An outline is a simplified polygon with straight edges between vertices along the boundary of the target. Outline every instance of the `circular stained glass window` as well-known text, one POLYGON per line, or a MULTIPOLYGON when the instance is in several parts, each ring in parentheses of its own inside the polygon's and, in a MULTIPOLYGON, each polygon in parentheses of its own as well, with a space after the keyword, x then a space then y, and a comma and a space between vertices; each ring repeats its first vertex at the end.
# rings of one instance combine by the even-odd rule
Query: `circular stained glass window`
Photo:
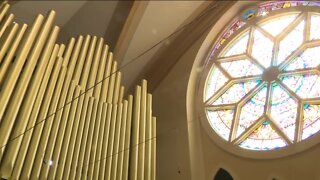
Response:
POLYGON ((294 12, 276 13, 258 17, 239 28, 225 42, 212 57, 205 85, 203 100, 207 119, 215 132, 224 140, 245 149, 254 150, 273 150, 292 145, 308 138, 320 131, 320 19, 320 14, 304 11, 295 10, 294 12))

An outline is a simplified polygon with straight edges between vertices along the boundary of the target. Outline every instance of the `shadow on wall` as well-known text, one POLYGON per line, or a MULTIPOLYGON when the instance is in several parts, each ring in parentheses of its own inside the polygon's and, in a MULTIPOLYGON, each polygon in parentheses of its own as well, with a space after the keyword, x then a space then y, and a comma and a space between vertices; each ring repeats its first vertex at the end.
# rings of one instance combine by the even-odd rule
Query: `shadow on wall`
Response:
POLYGON ((221 168, 220 168, 214 178, 214 180, 233 180, 232 176, 225 170, 221 168))

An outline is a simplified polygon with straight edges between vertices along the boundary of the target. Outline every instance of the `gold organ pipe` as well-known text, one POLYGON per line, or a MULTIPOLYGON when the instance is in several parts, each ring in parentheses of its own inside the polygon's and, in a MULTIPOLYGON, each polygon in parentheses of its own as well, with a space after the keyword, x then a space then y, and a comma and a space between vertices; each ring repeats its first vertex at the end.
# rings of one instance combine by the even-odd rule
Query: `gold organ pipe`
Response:
POLYGON ((152 120, 152 139, 151 144, 152 142, 151 161, 151 180, 155 180, 156 178, 156 117, 153 117, 152 120))
MULTIPOLYGON (((70 175, 71 179, 74 179, 76 171, 75 168, 76 165, 78 165, 78 155, 80 148, 79 150, 80 146, 80 143, 77 143, 76 145, 75 152, 73 156, 72 168, 70 169, 72 170, 70 175)), ((84 119, 81 119, 81 124, 80 122, 79 129, 80 129, 78 134, 80 134, 77 137, 77 142, 79 142, 81 140, 83 132, 82 130, 83 130, 84 119)), ((87 95, 86 93, 86 98, 89 97, 88 93, 87 95)), ((104 52, 107 53, 106 50, 107 50, 106 48, 104 52)), ((105 91, 105 90, 106 89, 102 90, 105 91)))
MULTIPOLYGON (((26 135, 23 137, 20 152, 19 150, 19 155, 16 163, 19 168, 15 168, 15 175, 18 177, 20 174, 22 166, 23 162, 27 163, 31 163, 29 162, 25 162, 26 154, 31 157, 28 158, 32 158, 34 154, 36 149, 29 149, 28 151, 29 143, 33 144, 31 148, 36 148, 33 146, 38 145, 34 142, 38 142, 38 137, 37 136, 32 138, 32 134, 34 130, 36 131, 40 131, 39 127, 34 128, 36 129, 30 129, 41 120, 37 120, 38 114, 41 107, 41 103, 43 99, 44 96, 46 100, 51 101, 46 98, 51 98, 48 96, 43 94, 46 89, 46 85, 47 81, 44 81, 44 83, 41 87, 36 100, 35 101, 33 108, 30 115, 30 111, 25 111, 21 113, 18 119, 21 119, 17 122, 25 121, 25 119, 23 118, 29 117, 30 121, 29 121, 26 129, 31 131, 27 131, 26 135), (28 154, 27 151, 31 152, 33 154, 28 154)), ((44 114, 43 116, 43 112, 45 112, 45 108, 42 108, 40 112, 40 116, 42 115, 43 117, 47 116, 44 114)), ((57 52, 58 54, 58 51, 54 51, 52 58, 54 58, 53 61, 55 58, 57 52)), ((49 70, 48 68, 48 72, 51 72, 51 65, 49 70)), ((28 107, 28 103, 26 103, 26 107, 28 107)), ((24 129, 22 129, 23 133, 24 129)))
POLYGON ((104 77, 104 73, 107 59, 108 55, 109 46, 108 45, 104 45, 99 65, 98 67, 97 78, 95 82, 96 86, 94 89, 94 91, 93 95, 96 99, 101 100, 100 97, 102 86, 103 82, 101 82, 104 77))
POLYGON ((10 6, 7 1, 3 1, 1 4, 0 15, 0 21, 1 23, 4 16, 5 16, 8 11, 10 7, 10 6))
MULTIPOLYGON (((28 144, 31 138, 31 131, 34 131, 32 130, 27 132, 26 136, 22 137, 23 136, 17 137, 21 134, 26 130, 26 128, 28 121, 24 119, 28 117, 29 117, 30 113, 31 109, 26 109, 28 108, 27 103, 24 103, 23 107, 25 107, 23 109, 27 110, 20 113, 16 121, 16 128, 14 128, 10 137, 14 138, 18 137, 18 139, 12 142, 8 145, 6 149, 6 153, 3 160, 2 168, 6 169, 5 171, 9 177, 9 174, 10 176, 13 169, 13 166, 18 153, 18 151, 17 151, 20 147, 21 143, 24 137, 24 143, 23 143, 25 148, 20 149, 20 153, 25 154, 27 150, 28 144), (30 112, 25 116, 22 115, 28 111, 30 112), (25 149, 24 151, 22 150, 25 149)), ((52 68, 55 62, 59 47, 56 45, 50 58, 46 73, 45 75, 38 94, 34 105, 35 107, 40 106, 41 101, 44 96, 44 92, 47 87, 48 82, 50 77, 53 82, 52 85, 55 85, 54 80, 55 82, 53 75, 50 76, 52 68)), ((36 121, 36 117, 30 117, 34 119, 29 119, 28 129, 29 128, 31 128, 36 121)), ((49 93, 47 92, 45 97, 46 97, 44 101, 48 100, 50 97, 50 92, 49 93)), ((59 61, 61 66, 62 60, 57 60, 58 65, 59 67, 59 61)), ((45 107, 42 108, 40 113, 41 115, 41 112, 45 111, 45 107)), ((49 85, 48 90, 49 92, 51 87, 52 88, 53 87, 49 85)), ((29 102, 30 104, 29 100, 24 102, 29 102)))
MULTIPOLYGON (((73 38, 71 38, 66 51, 63 60, 59 73, 59 74, 56 87, 54 87, 54 91, 52 99, 50 103, 49 109, 47 113, 46 113, 42 116, 39 118, 43 120, 47 117, 46 116, 50 116, 45 122, 44 123, 44 127, 41 135, 41 139, 37 150, 37 155, 34 164, 35 164, 34 168, 33 172, 34 171, 36 176, 39 176, 40 171, 43 166, 47 167, 48 165, 49 160, 48 159, 44 159, 43 155, 47 146, 47 142, 49 137, 51 128, 53 123, 53 116, 51 116, 56 109, 57 109, 58 104, 60 95, 67 71, 67 69, 66 65, 69 60, 70 56, 67 55, 69 54, 71 49, 73 49, 75 41, 73 38)), ((61 56, 59 52, 58 55, 61 59, 61 56)))
MULTIPOLYGON (((87 36, 84 43, 82 44, 83 38, 84 37, 80 36, 76 45, 76 48, 73 53, 71 58, 71 62, 68 65, 68 69, 65 81, 64 82, 62 94, 60 96, 58 106, 57 108, 60 109, 61 107, 65 107, 64 108, 56 112, 53 122, 46 150, 44 159, 51 160, 52 160, 52 155, 58 130, 60 124, 60 120, 63 112, 65 112, 65 116, 69 110, 70 106, 70 104, 69 104, 65 106, 64 105, 70 102, 72 98, 72 94, 76 85, 75 81, 71 81, 72 77, 75 67, 79 54, 81 46, 82 45, 86 48, 88 45, 89 41, 89 37, 87 36)), ((43 175, 46 179, 47 177, 49 172, 49 167, 44 165, 43 169, 44 173, 43 175)))
MULTIPOLYGON (((39 154, 42 154, 43 145, 47 141, 43 139, 43 135, 45 134, 47 126, 46 127, 46 122, 42 122, 45 118, 47 114, 50 109, 50 106, 51 102, 54 102, 54 92, 53 92, 57 87, 59 82, 57 82, 60 69, 61 69, 62 63, 63 60, 61 56, 59 56, 60 52, 58 52, 57 61, 54 68, 52 76, 50 78, 50 84, 47 93, 43 102, 43 105, 38 117, 38 123, 42 123, 35 128, 41 130, 41 135, 38 135, 41 137, 37 137, 41 140, 37 140, 37 145, 33 146, 35 147, 39 147, 34 149, 36 152, 34 159, 33 168, 32 167, 31 178, 34 179, 38 179, 39 174, 40 172, 41 164, 43 161, 42 156, 39 154)), ((61 45, 60 50, 62 46, 61 45)))
POLYGON ((97 143, 98 139, 99 131, 101 131, 101 125, 100 127, 102 111, 103 106, 103 102, 101 101, 99 101, 98 104, 98 108, 96 116, 95 120, 96 119, 93 132, 92 142, 91 149, 89 152, 90 155, 87 156, 90 157, 89 161, 87 167, 88 165, 89 170, 88 171, 88 179, 92 179, 93 177, 93 173, 95 165, 96 167, 95 160, 96 153, 97 147, 97 143))
MULTIPOLYGON (((78 99, 74 100, 71 105, 71 110, 70 110, 68 118, 63 121, 66 121, 67 123, 67 127, 65 127, 65 131, 64 136, 61 134, 58 136, 63 138, 61 141, 63 140, 61 147, 60 154, 58 152, 57 159, 57 163, 60 165, 56 168, 57 170, 56 175, 54 179, 62 179, 63 171, 63 169, 65 165, 65 161, 67 153, 69 143, 71 134, 71 129, 73 125, 73 120, 75 119, 76 115, 77 106, 79 105, 80 99, 79 97, 78 99)), ((80 94, 81 90, 81 86, 77 86, 74 94, 74 98, 78 97, 80 94)), ((55 160, 54 155, 52 159, 53 160, 55 160)))
POLYGON ((118 102, 122 102, 123 101, 124 93, 124 86, 121 86, 120 88, 119 95, 118 102))
POLYGON ((4 18, 10 7, 10 5, 5 1, 1 4, 0 17, 0 21, 1 23, 3 18, 4 18))
MULTIPOLYGON (((9 50, 8 53, 3 61, 1 66, 0 69, 0 86, 2 86, 4 78, 11 63, 13 59, 19 44, 27 28, 27 25, 25 24, 23 24, 17 35, 14 40, 14 41, 9 50)), ((1 123, 1 119, 0 121, 1 123)))
MULTIPOLYGON (((67 118, 62 125, 59 131, 61 134, 58 136, 60 144, 56 145, 56 155, 57 159, 60 155, 60 158, 58 162, 63 165, 59 166, 57 178, 55 175, 55 171, 58 169, 51 169, 54 173, 53 177, 55 177, 55 179, 60 179, 62 178, 63 170, 65 162, 66 155, 68 148, 69 141, 71 133, 71 128, 73 125, 75 115, 74 114, 71 118, 67 116, 67 118), (62 154, 59 153, 62 152, 62 154)), ((96 42, 96 37, 93 37, 90 44, 89 52, 81 54, 81 59, 84 59, 84 55, 86 58, 83 69, 78 67, 76 73, 75 78, 75 82, 79 82, 80 79, 80 84, 81 88, 86 86, 87 79, 89 75, 89 69, 91 65, 93 54, 95 48, 96 42), (82 70, 82 73, 77 73, 82 70)), ((73 111, 75 114, 77 104, 74 104, 76 105, 71 107, 73 107, 73 111)), ((78 101, 80 99, 78 99, 74 101, 78 101)), ((76 96, 77 98, 80 94, 76 96)))
POLYGON ((86 58, 87 54, 88 55, 88 59, 90 59, 91 53, 94 49, 96 40, 96 37, 93 37, 93 39, 90 35, 86 35, 84 44, 83 45, 81 48, 81 51, 77 60, 77 62, 75 68, 73 72, 72 79, 73 80, 78 83, 80 81, 82 70, 83 70, 86 58))
POLYGON ((23 40, 22 45, 19 49, 16 56, 16 59, 11 71, 10 70, 8 74, 5 75, 7 76, 5 80, 2 85, 3 88, 0 92, 0 123, 1 123, 3 119, 2 118, 6 107, 9 101, 9 99, 16 84, 21 71, 24 64, 31 48, 31 44, 33 44, 35 38, 39 30, 43 20, 43 16, 42 15, 38 15, 27 36, 23 40))
MULTIPOLYGON (((97 115, 98 102, 95 98, 94 106, 93 107, 93 111, 90 120, 90 124, 87 139, 85 139, 86 143, 85 146, 84 160, 82 165, 81 174, 81 179, 87 179, 87 175, 89 166, 90 153, 92 145, 92 142, 93 134, 95 130, 94 128, 95 128, 96 119, 97 115)), ((86 120, 89 121, 89 119, 86 120)))
MULTIPOLYGON (((115 179, 119 179, 123 178, 121 176, 123 169, 122 170, 123 166, 124 148, 125 140, 125 135, 126 129, 128 113, 128 102, 129 101, 125 100, 123 102, 123 112, 122 116, 121 125, 119 128, 119 146, 118 150, 115 151, 118 152, 119 152, 118 155, 117 165, 116 170, 115 170, 111 172, 116 173, 114 180, 115 179)), ((114 165, 115 167, 115 164, 114 165)))
MULTIPOLYGON (((0 52, 0 64, 1 64, 3 60, 3 56, 4 57, 6 52, 8 52, 8 48, 9 48, 12 41, 14 37, 15 36, 19 26, 17 23, 13 23, 8 30, 5 37, 1 43, 0 52)), ((2 71, 2 67, 1 66, 2 66, 4 65, 0 65, 0 70, 1 69, 0 71, 2 71)), ((0 83, 1 85, 1 81, 0 79, 0 83)))
POLYGON ((112 73, 114 69, 116 69, 116 65, 114 65, 115 67, 112 68, 113 64, 112 66, 113 61, 112 58, 113 58, 113 54, 111 52, 109 53, 108 54, 108 59, 107 61, 105 70, 103 78, 105 80, 102 83, 102 88, 100 96, 100 100, 104 101, 102 102, 107 102, 108 104, 107 98, 108 92, 107 92, 108 90, 110 78, 111 71, 112 73))
POLYGON ((133 107, 133 97, 134 96, 130 95, 128 97, 128 106, 127 121, 125 129, 124 152, 123 165, 122 169, 123 173, 121 175, 122 177, 118 179, 128 180, 129 168, 129 162, 130 148, 131 130, 132 117, 133 107))
MULTIPOLYGON (((102 133, 98 133, 102 130, 102 127, 100 127, 101 120, 101 116, 103 105, 103 101, 99 101, 99 99, 97 91, 101 91, 96 89, 100 89, 101 85, 98 87, 96 87, 89 91, 93 91, 94 92, 89 94, 93 95, 98 101, 98 111, 94 129, 93 141, 92 146, 90 153, 90 157, 88 166, 89 166, 88 176, 89 180, 93 178, 93 175, 94 167, 99 167, 99 165, 96 165, 95 160, 97 149, 97 143, 99 136, 98 138, 99 135, 101 140, 102 133)), ((87 89, 91 88, 95 83, 95 82, 99 82, 99 78, 102 78, 102 73, 100 68, 99 70, 100 74, 99 75, 97 74, 98 62, 101 58, 102 48, 103 44, 103 40, 104 39, 100 38, 99 43, 97 50, 95 54, 94 63, 90 72, 90 75, 89 80, 87 85, 87 89)), ((102 61, 105 61, 106 55, 106 49, 104 49, 104 54, 102 54, 102 61)))
MULTIPOLYGON (((21 70, 20 73, 19 81, 17 82, 13 92, 11 92, 12 96, 10 100, 10 104, 7 107, 6 111, 6 115, 3 119, 3 115, 2 113, 0 116, 2 119, 2 127, 6 127, 8 132, 10 132, 15 118, 21 105, 22 101, 27 89, 29 83, 33 76, 36 78, 42 78, 40 74, 43 70, 39 70, 40 67, 45 68, 47 62, 55 42, 55 38, 49 38, 49 40, 38 63, 39 69, 34 72, 35 67, 37 64, 38 59, 42 51, 43 46, 44 46, 50 30, 54 20, 55 12, 51 10, 48 15, 47 19, 42 28, 34 46, 28 59, 28 60, 21 70)), ((4 136, 5 142, 9 136, 4 136)), ((4 84, 4 88, 6 88, 5 83, 4 84)))
POLYGON ((0 148, 0 179, 80 179, 145 180, 156 179, 156 118, 152 116, 152 95, 147 93, 147 81, 143 80, 140 86, 136 86, 135 96, 129 95, 126 101, 124 97, 124 88, 121 84, 121 72, 117 70, 118 65, 103 38, 88 35, 84 37, 80 35, 77 39, 71 38, 66 48, 64 44, 56 44, 59 28, 53 24, 55 14, 54 10, 49 12, 45 21, 43 15, 38 15, 29 29, 25 23, 21 26, 14 22, 14 14, 8 14, 10 5, 5 1, 0 4, 0 148))
MULTIPOLYGON (((25 131, 26 119, 30 118, 35 119, 40 109, 40 104, 42 100, 45 90, 46 90, 50 75, 58 52, 58 45, 54 48, 54 43, 56 39, 59 30, 58 26, 52 30, 47 46, 39 63, 37 68, 34 73, 30 83, 29 84, 29 89, 26 93, 25 97, 20 109, 15 110, 12 108, 11 112, 10 110, 5 118, 10 120, 16 119, 15 123, 17 128, 13 129, 18 133, 12 133, 18 135, 25 131), (53 56, 49 57, 52 53, 53 48, 55 49, 53 56), (20 111, 19 115, 18 115, 18 111, 20 111), (18 117, 16 118, 17 114, 18 117)), ((0 133, 1 139, 0 144, 6 143, 9 136, 10 130, 7 135, 3 135, 0 133)), ((10 129, 13 125, 14 121, 11 121, 11 124, 7 124, 6 127, 10 129)))
POLYGON ((117 104, 119 99, 119 94, 121 93, 120 90, 121 76, 121 72, 117 72, 115 78, 115 80, 114 85, 111 80, 111 84, 113 85, 109 86, 113 89, 111 90, 110 88, 108 92, 110 92, 110 96, 114 97, 112 99, 112 103, 117 104))
POLYGON ((110 125, 110 130, 109 134, 108 147, 106 159, 106 166, 105 170, 106 174, 105 175, 105 179, 111 179, 111 169, 113 154, 113 149, 115 133, 115 129, 117 120, 119 117, 122 110, 122 104, 116 105, 118 104, 113 104, 113 108, 111 120, 110 125))
MULTIPOLYGON (((6 144, 13 127, 14 123, 21 124, 20 122, 23 121, 21 118, 28 118, 32 110, 39 112, 40 105, 32 108, 32 106, 36 99, 37 95, 40 102, 42 100, 43 94, 48 84, 43 85, 40 94, 38 91, 48 63, 49 59, 53 46, 56 37, 58 32, 58 28, 55 28, 52 33, 47 45, 48 45, 45 50, 43 58, 40 61, 38 67, 35 71, 31 80, 30 84, 31 88, 27 91, 28 84, 24 81, 30 81, 31 74, 26 68, 24 76, 28 79, 23 79, 19 82, 25 82, 23 83, 19 83, 17 87, 16 92, 12 100, 10 102, 14 105, 8 107, 5 117, 0 128, 0 142, 0 146, 6 144), (18 108, 22 102, 22 107, 20 109, 21 116, 16 119, 18 113, 19 109, 18 108), (21 101, 23 100, 22 96, 26 93, 26 97, 24 98, 24 102, 21 101), (1 128, 7 129, 5 130, 1 128), (17 119, 14 121, 12 120, 17 119)), ((52 68, 54 63, 55 57, 53 57, 50 64, 46 74, 46 78, 49 78, 52 68)), ((31 116, 34 120, 36 117, 31 116)), ((33 61, 31 58, 29 62, 33 61)), ((0 160, 1 158, 1 153, 0 154, 0 160)))
MULTIPOLYGON (((25 118, 30 118, 29 123, 26 128, 29 129, 36 124, 37 124, 42 120, 41 118, 46 116, 46 113, 48 109, 51 98, 53 92, 48 88, 54 88, 55 83, 52 83, 52 86, 47 87, 49 80, 50 75, 54 76, 51 72, 57 56, 59 49, 57 44, 53 52, 51 57, 47 68, 39 90, 36 99, 30 99, 29 101, 24 101, 25 102, 22 107, 22 111, 18 118, 17 127, 24 127, 20 130, 16 129, 18 133, 15 134, 19 134, 25 132, 25 118), (34 104, 32 108, 33 102, 34 100, 34 104), (24 123, 22 126, 21 123, 24 123)), ((25 136, 23 140, 23 144, 28 150, 25 159, 24 164, 29 165, 33 164, 33 159, 36 153, 38 143, 41 136, 37 136, 42 132, 43 122, 33 129, 29 131, 27 136, 25 136)), ((34 94, 37 93, 33 91, 38 87, 37 83, 41 82, 39 79, 34 79, 31 90, 31 93, 27 96, 26 100, 34 94)), ((27 152, 20 151, 21 154, 25 154, 27 152)), ((39 78, 43 75, 40 72, 40 77, 39 78)), ((54 79, 51 80, 54 81, 54 79)))
MULTIPOLYGON (((63 62, 60 73, 58 78, 57 85, 55 88, 54 93, 52 100, 50 104, 49 113, 48 111, 47 115, 51 115, 57 108, 62 87, 65 80, 65 75, 67 72, 66 64, 67 66, 70 56, 71 50, 73 49, 75 41, 74 38, 71 38, 64 56, 63 62)), ((41 168, 44 169, 48 168, 48 163, 50 159, 45 158, 44 159, 42 154, 44 154, 47 143, 52 125, 54 116, 50 116, 45 122, 44 129, 42 133, 37 155, 35 162, 35 174, 38 175, 41 168), (43 166, 39 165, 43 162, 44 162, 43 166)), ((80 43, 81 45, 81 38, 79 38, 77 45, 78 48, 80 43)), ((39 179, 43 179, 44 171, 44 170, 43 170, 41 175, 40 173, 41 178, 39 179)), ((44 119, 46 115, 45 115, 41 118, 44 119)), ((59 54, 58 52, 58 56, 60 56, 59 54)))
POLYGON ((106 165, 107 153, 109 138, 110 125, 113 109, 116 109, 114 108, 113 108, 112 104, 107 103, 107 114, 103 139, 104 145, 103 143, 102 149, 100 165, 99 172, 99 179, 105 179, 105 169, 106 165))
MULTIPOLYGON (((49 160, 56 162, 57 160, 52 157, 54 152, 56 139, 59 127, 60 122, 63 118, 62 115, 62 111, 65 112, 69 112, 71 104, 66 104, 68 105, 64 106, 65 108, 58 111, 54 114, 54 118, 52 119, 53 123, 51 128, 50 130, 50 134, 49 138, 47 142, 47 146, 44 154, 44 159, 51 161, 49 160)), ((70 92, 73 91, 73 93, 75 88, 76 88, 77 84, 73 81, 71 81, 70 87, 68 90, 68 95, 72 97, 69 99, 72 99, 73 95, 74 94, 70 92)), ((67 93, 63 86, 63 90, 61 94, 57 108, 60 109, 59 103, 61 103, 61 101, 65 102, 66 97, 67 93)), ((47 166, 43 166, 44 174, 45 172, 44 176, 47 178, 49 171, 49 167, 47 166)), ((53 175, 53 173, 51 169, 55 167, 52 167, 50 168, 51 172, 50 177, 54 176, 53 175)), ((68 81, 68 74, 65 80, 64 85, 66 85, 66 81, 68 81)))
POLYGON ((152 165, 151 163, 152 153, 152 140, 153 142, 152 135, 152 96, 153 95, 149 94, 147 96, 147 106, 146 117, 146 131, 145 144, 146 148, 145 157, 145 166, 144 177, 146 180, 150 180, 152 179, 151 175, 151 171, 147 170, 150 169, 151 169, 152 165))
MULTIPOLYGON (((76 111, 76 115, 74 119, 74 125, 73 123, 72 133, 70 139, 68 151, 66 157, 66 161, 65 163, 62 177, 68 177, 70 172, 70 168, 74 151, 75 141, 76 143, 76 137, 80 122, 82 111, 83 108, 86 103, 87 106, 88 102, 89 101, 84 101, 84 95, 79 96, 79 100, 76 111)), ((84 90, 82 90, 81 92, 80 90, 80 94, 84 94, 84 90)))
POLYGON ((140 125, 139 132, 139 142, 137 147, 138 149, 138 169, 137 178, 142 180, 146 178, 144 178, 144 171, 145 153, 145 140, 146 142, 145 135, 146 135, 145 133, 146 127, 145 129, 146 123, 146 112, 147 106, 146 108, 147 102, 147 82, 148 81, 144 80, 142 82, 142 88, 141 103, 140 118, 139 127, 140 125))
MULTIPOLYGON (((79 167, 78 164, 78 159, 81 146, 81 142, 83 134, 84 124, 85 126, 85 119, 86 119, 89 108, 93 108, 92 107, 93 100, 89 100, 91 99, 89 96, 85 95, 84 98, 84 103, 81 112, 80 120, 75 143, 74 151, 72 155, 72 160, 70 168, 70 172, 68 174, 68 170, 66 170, 64 177, 69 177, 69 179, 75 179, 76 172, 79 167)), ((90 117, 89 115, 88 117, 90 117)))
POLYGON ((133 114, 132 131, 131 146, 130 159, 130 163, 129 167, 130 167, 129 175, 129 179, 132 180, 137 180, 138 166, 138 157, 139 133, 139 124, 140 116, 141 96, 141 86, 137 86, 135 92, 134 107, 133 114))
POLYGON ((113 61, 111 73, 109 76, 107 96, 106 102, 109 103, 113 103, 113 96, 115 84, 115 80, 117 75, 116 71, 117 69, 117 62, 115 61, 113 61))
MULTIPOLYGON (((58 124, 60 125, 53 129, 54 131, 53 137, 53 141, 54 147, 51 149, 49 149, 50 159, 51 160, 57 164, 58 164, 58 161, 62 144, 63 136, 64 138, 65 128, 66 124, 68 120, 68 116, 73 112, 69 110, 71 109, 73 110, 75 105, 78 101, 71 101, 73 102, 68 104, 64 107, 62 117, 59 118, 60 123, 58 124)), ((80 88, 78 88, 78 91, 75 91, 76 87, 77 87, 76 82, 72 80, 70 89, 69 90, 67 98, 67 104, 69 102, 80 94, 80 88), (77 92, 78 94, 75 93, 77 92)), ((49 171, 48 179, 53 179, 55 178, 57 166, 52 166, 49 171)))
MULTIPOLYGON (((88 109, 86 116, 85 120, 86 119, 83 131, 82 137, 80 150, 77 164, 75 164, 77 168, 76 171, 76 175, 75 179, 80 179, 82 171, 83 166, 84 158, 85 153, 88 134, 90 124, 90 120, 92 116, 91 115, 94 108, 95 105, 96 107, 97 101, 92 97, 90 97, 88 109), (91 100, 93 102, 90 104, 91 100)), ((72 176, 70 179, 74 179, 72 176)))
MULTIPOLYGON (((90 45, 89 52, 87 52, 88 47, 88 43, 85 43, 84 45, 79 59, 80 63, 77 63, 76 69, 74 72, 73 77, 73 81, 77 84, 78 84, 80 80, 80 76, 85 78, 85 80, 88 75, 87 69, 88 69, 90 65, 93 52, 93 51, 95 47, 96 38, 94 37, 91 42, 90 45), (86 61, 87 60, 84 64, 84 60, 87 55, 86 61), (81 71, 85 71, 82 73, 81 75, 81 71)), ((62 145, 63 140, 67 141, 65 143, 67 147, 69 137, 68 136, 68 131, 66 135, 65 136, 66 130, 66 126, 72 126, 73 121, 72 117, 71 120, 67 121, 68 117, 68 110, 64 112, 62 118, 64 119, 63 123, 60 126, 59 132, 60 132, 59 136, 57 136, 58 140, 58 144, 56 145, 55 150, 53 157, 53 160, 59 157, 62 145), (65 123, 69 122, 68 123, 68 124, 65 123)), ((55 178, 56 168, 52 168, 49 173, 49 177, 54 178, 55 178)), ((86 42, 90 40, 90 36, 86 36, 86 42)), ((68 99, 69 95, 66 102, 69 102, 73 99, 68 99)), ((74 111, 76 110, 74 106, 73 107, 74 111)), ((61 174, 59 175, 62 175, 61 168, 60 170, 61 174)), ((74 97, 78 97, 80 95, 78 95, 74 97)), ((83 86, 81 87, 85 87, 85 85, 83 86)))
MULTIPOLYGON (((99 40, 97 44, 97 48, 95 49, 93 61, 91 66, 89 76, 87 80, 83 80, 86 82, 88 82, 86 85, 86 89, 92 88, 94 85, 96 81, 97 75, 97 70, 98 66, 101 56, 102 49, 103 43, 103 38, 99 38, 99 40)), ((96 87, 88 91, 92 91, 93 92, 89 94, 93 94, 94 90, 96 87)), ((93 96, 96 98, 98 97, 93 96)), ((83 84, 82 82, 81 84, 83 84)))
POLYGON ((1 38, 6 29, 12 22, 14 18, 14 16, 15 15, 11 14, 10 15, 6 17, 5 21, 4 21, 2 25, 1 23, 0 30, 0 36, 1 38))
MULTIPOLYGON (((82 87, 86 89, 87 89, 87 85, 89 76, 91 76, 90 71, 90 69, 92 62, 94 51, 96 47, 96 44, 97 38, 95 35, 91 40, 90 46, 88 51, 87 54, 82 54, 86 56, 85 61, 83 68, 77 70, 80 70, 76 72, 76 77, 79 78, 79 82, 82 87)), ((90 97, 93 92, 91 91, 86 92, 89 93, 90 97)))
POLYGON ((103 136, 105 129, 105 125, 107 114, 107 103, 103 103, 101 118, 100 127, 98 138, 97 146, 97 150, 95 158, 93 161, 94 165, 93 179, 96 180, 98 180, 99 175, 100 161, 104 158, 101 155, 102 152, 103 136))
POLYGON ((119 144, 120 138, 121 128, 123 121, 122 121, 124 116, 126 116, 126 112, 127 107, 126 106, 125 108, 123 103, 119 103, 120 105, 119 112, 116 120, 116 124, 115 128, 113 148, 112 155, 112 159, 110 160, 112 165, 111 166, 111 179, 116 179, 117 172, 117 168, 119 153, 119 144))
POLYGON ((65 67, 68 66, 69 60, 71 56, 71 54, 75 44, 75 38, 70 38, 69 43, 68 43, 66 51, 64 52, 62 57, 63 57, 64 60, 63 61, 62 67, 63 66, 65 67))
POLYGON ((33 168, 37 168, 37 166, 39 166, 43 167, 39 164, 43 162, 44 167, 49 166, 48 165, 49 160, 44 158, 43 155, 45 153, 45 149, 47 146, 47 142, 49 138, 50 132, 53 122, 54 117, 49 115, 52 115, 55 110, 57 109, 58 103, 59 98, 62 91, 62 89, 63 83, 65 79, 65 75, 67 71, 66 67, 62 65, 57 81, 57 84, 55 88, 54 87, 54 92, 50 104, 49 108, 48 113, 41 117, 40 115, 40 119, 44 120, 44 119, 47 115, 51 116, 44 122, 44 128, 42 132, 40 142, 37 151, 37 155, 35 161, 35 165, 37 165, 33 168))

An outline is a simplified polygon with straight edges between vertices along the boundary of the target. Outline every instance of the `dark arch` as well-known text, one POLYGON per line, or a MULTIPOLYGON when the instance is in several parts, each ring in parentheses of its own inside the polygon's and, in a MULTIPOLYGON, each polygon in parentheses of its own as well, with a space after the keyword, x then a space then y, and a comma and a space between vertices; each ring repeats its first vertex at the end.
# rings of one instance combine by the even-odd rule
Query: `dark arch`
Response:
POLYGON ((222 168, 220 168, 216 174, 214 178, 214 180, 233 180, 232 176, 224 169, 222 168))

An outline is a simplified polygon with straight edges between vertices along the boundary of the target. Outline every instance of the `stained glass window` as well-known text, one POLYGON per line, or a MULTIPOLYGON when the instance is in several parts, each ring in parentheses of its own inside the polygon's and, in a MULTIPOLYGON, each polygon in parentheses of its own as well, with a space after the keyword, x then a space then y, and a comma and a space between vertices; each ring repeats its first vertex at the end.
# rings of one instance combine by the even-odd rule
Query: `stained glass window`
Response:
POLYGON ((314 12, 298 11, 297 8, 283 13, 275 13, 267 15, 272 11, 298 6, 320 6, 319 2, 303 1, 273 1, 259 4, 259 10, 252 10, 234 21, 217 42, 209 58, 211 66, 206 82, 204 100, 207 117, 213 129, 221 138, 242 148, 252 150, 272 150, 289 146, 294 143, 304 140, 320 131, 320 14, 314 12), (255 18, 263 15, 267 19, 261 18, 255 18), (247 24, 247 20, 252 22, 247 24))

